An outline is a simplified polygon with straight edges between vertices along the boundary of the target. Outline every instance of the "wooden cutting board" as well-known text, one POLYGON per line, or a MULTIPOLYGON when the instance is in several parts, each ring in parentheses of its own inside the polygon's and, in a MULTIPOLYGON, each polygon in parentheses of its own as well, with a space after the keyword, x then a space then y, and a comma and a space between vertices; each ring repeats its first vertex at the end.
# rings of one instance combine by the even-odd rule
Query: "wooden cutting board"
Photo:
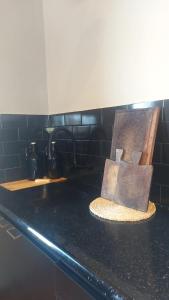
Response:
POLYGON ((10 191, 15 191, 24 189, 29 188, 35 187, 52 183, 63 182, 67 179, 65 178, 61 177, 63 178, 53 179, 37 179, 33 181, 28 179, 16 181, 4 183, 0 184, 0 186, 10 191))
POLYGON ((149 199, 149 194, 150 190, 153 167, 150 165, 141 165, 137 164, 138 160, 137 157, 135 162, 129 163, 122 161, 113 161, 108 159, 106 160, 104 174, 102 186, 101 197, 110 200, 114 201, 117 203, 127 207, 146 212, 147 210, 149 199))
POLYGON ((113 134, 111 152, 110 158, 115 161, 116 149, 123 149, 124 151, 123 160, 127 161, 131 161, 131 156, 133 151, 138 152, 142 152, 142 156, 140 162, 141 165, 148 165, 152 164, 152 160, 154 148, 156 133, 158 124, 160 109, 156 107, 157 108, 152 108, 129 110, 125 110, 117 111, 115 115, 115 120, 113 134))

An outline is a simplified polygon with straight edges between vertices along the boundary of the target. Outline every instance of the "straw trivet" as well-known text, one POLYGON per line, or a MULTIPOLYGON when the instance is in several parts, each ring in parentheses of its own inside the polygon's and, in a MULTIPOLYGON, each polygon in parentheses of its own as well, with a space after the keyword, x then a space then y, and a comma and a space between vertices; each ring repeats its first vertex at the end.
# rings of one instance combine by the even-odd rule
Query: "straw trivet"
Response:
POLYGON ((109 220, 116 221, 125 222, 123 221, 130 222, 134 222, 149 219, 156 212, 156 208, 155 204, 149 201, 148 209, 147 212, 143 212, 123 206, 119 205, 116 203, 112 201, 100 197, 91 202, 89 207, 91 212, 95 215, 101 218, 109 220))

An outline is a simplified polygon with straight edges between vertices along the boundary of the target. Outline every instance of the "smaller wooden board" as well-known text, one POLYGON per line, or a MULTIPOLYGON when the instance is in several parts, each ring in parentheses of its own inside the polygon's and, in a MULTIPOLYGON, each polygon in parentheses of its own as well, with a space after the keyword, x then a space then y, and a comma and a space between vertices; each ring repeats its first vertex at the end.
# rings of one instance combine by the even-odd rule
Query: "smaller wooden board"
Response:
POLYGON ((105 164, 105 168, 102 187, 101 196, 103 198, 115 201, 119 204, 123 205, 130 208, 136 209, 142 211, 147 211, 151 181, 153 169, 152 165, 139 165, 131 163, 127 163, 122 161, 121 162, 117 162, 107 159, 105 164))
POLYGON ((63 182, 67 180, 66 178, 62 177, 61 178, 55 179, 50 179, 46 178, 42 179, 37 179, 34 181, 32 181, 27 179, 16 181, 9 182, 0 184, 0 186, 10 191, 15 191, 30 188, 35 187, 52 183, 63 182))

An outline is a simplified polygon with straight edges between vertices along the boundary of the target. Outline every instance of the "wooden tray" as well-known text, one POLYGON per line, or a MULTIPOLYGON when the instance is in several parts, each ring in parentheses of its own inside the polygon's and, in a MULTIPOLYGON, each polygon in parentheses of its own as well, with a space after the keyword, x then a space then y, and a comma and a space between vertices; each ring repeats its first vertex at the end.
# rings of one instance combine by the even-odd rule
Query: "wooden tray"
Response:
POLYGON ((62 177, 61 178, 55 179, 37 179, 35 181, 27 180, 28 179, 16 181, 4 183, 0 184, 0 186, 10 191, 15 191, 24 189, 29 188, 35 187, 52 183, 62 182, 66 181, 66 178, 62 177))
POLYGON ((142 156, 140 162, 141 165, 152 165, 152 160, 154 148, 156 133, 158 124, 160 109, 156 107, 157 108, 151 108, 131 110, 120 110, 116 112, 115 117, 115 121, 114 126, 112 143, 111 152, 110 158, 115 161, 116 149, 123 149, 124 151, 123 160, 127 161, 131 161, 131 155, 133 151, 142 152, 142 156))

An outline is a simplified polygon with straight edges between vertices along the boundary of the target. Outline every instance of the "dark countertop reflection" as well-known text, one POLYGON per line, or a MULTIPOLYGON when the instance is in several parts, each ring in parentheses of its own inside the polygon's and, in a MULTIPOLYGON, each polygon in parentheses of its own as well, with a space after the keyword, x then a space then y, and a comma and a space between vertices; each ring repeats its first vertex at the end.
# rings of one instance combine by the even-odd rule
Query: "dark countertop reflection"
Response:
POLYGON ((91 215, 89 211, 89 204, 100 192, 100 179, 95 177, 95 184, 91 185, 94 176, 85 175, 80 178, 75 178, 64 183, 56 183, 35 188, 12 192, 0 188, 0 211, 22 231, 41 247, 54 259, 56 263, 85 288, 86 288, 95 299, 138 299, 143 300, 154 299, 168 299, 169 285, 169 209, 158 206, 156 215, 148 221, 133 224, 125 223, 116 223, 100 220, 91 215))

